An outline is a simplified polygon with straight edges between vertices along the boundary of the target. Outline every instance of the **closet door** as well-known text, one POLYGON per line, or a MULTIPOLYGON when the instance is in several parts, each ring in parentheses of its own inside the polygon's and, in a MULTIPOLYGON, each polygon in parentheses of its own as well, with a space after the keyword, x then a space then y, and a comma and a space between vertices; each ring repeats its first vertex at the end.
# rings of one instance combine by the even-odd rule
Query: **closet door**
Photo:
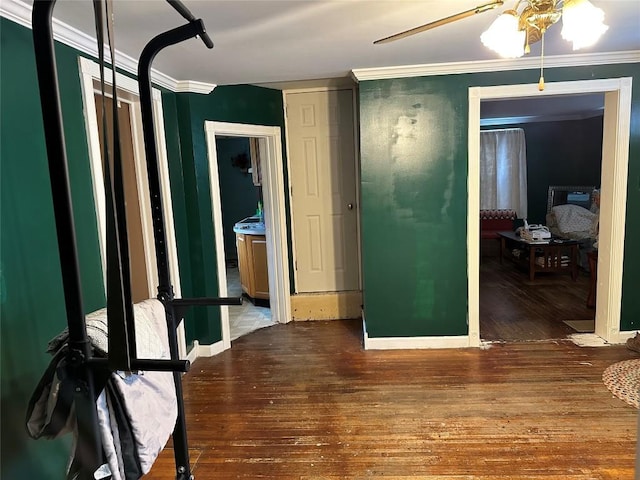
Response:
POLYGON ((354 291, 359 289, 359 259, 357 229, 356 169, 353 100, 352 90, 286 93, 287 133, 289 138, 292 226, 294 234, 297 292, 325 292, 354 291))

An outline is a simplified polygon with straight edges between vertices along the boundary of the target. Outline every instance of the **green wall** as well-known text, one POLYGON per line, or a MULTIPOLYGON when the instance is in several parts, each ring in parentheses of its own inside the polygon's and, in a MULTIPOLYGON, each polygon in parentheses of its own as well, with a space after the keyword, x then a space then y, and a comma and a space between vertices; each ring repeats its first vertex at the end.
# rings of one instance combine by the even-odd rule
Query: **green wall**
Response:
MULTIPOLYGON (((48 341, 66 326, 66 319, 43 129, 31 31, 1 17, 0 22, 0 47, 1 51, 0 94, 2 105, 0 117, 0 262, 1 352, 1 477, 5 479, 40 478, 62 478, 69 451, 68 438, 63 441, 32 441, 25 433, 24 419, 28 399, 51 357, 45 353, 48 341)), ((76 224, 85 312, 101 308, 105 302, 83 115, 76 50, 57 44, 56 49, 61 90, 67 150, 76 224)))
MULTIPOLYGON (((466 182, 468 86, 532 82, 537 72, 479 74, 366 82, 361 83, 361 105, 363 266, 367 328, 370 336, 466 335, 466 182)), ((24 414, 28 399, 50 358, 45 352, 47 342, 66 325, 48 172, 30 30, 0 18, 0 97, 2 101, 0 120, 0 206, 1 408, 2 412, 0 477, 9 479, 36 478, 60 478, 67 459, 69 441, 31 441, 24 432, 24 414)), ((183 296, 218 294, 204 126, 206 120, 279 126, 285 134, 281 92, 252 86, 217 87, 210 95, 163 92, 163 104, 183 296)), ((105 306, 77 61, 78 51, 57 43, 56 48, 79 249, 85 312, 105 306)), ((632 296, 640 287, 640 251, 630 247, 640 232, 640 226, 634 220, 640 209, 640 90, 638 64, 550 70, 548 81, 634 76, 632 127, 630 154, 625 264, 623 280, 622 330, 639 328, 640 302, 632 296)), ((203 344, 220 341, 220 324, 216 308, 189 316, 186 328, 190 345, 196 338, 203 344)))
MULTIPOLYGON (((467 273, 466 250, 468 123, 468 87, 533 83, 537 80, 537 72, 526 71, 467 74, 370 81, 360 82, 361 188, 362 244, 364 304, 367 332, 369 337, 467 335, 467 273)), ((640 301, 636 294, 640 287, 640 251, 633 246, 640 233, 640 225, 635 221, 640 211, 640 65, 618 65, 549 69, 546 82, 608 78, 633 77, 631 137, 630 145, 625 257, 624 262, 621 331, 640 328, 640 301)))
MULTIPOLYGON (((2 106, 0 120, 0 209, 1 405, 2 416, 0 477, 8 479, 39 478, 62 478, 69 452, 70 438, 52 441, 33 441, 27 437, 24 423, 27 401, 51 358, 46 352, 48 341, 66 326, 66 320, 48 169, 31 30, 0 17, 0 96, 2 106)), ((257 87, 221 87, 210 95, 163 93, 162 98, 182 288, 185 296, 201 293, 213 296, 217 295, 208 180, 204 136, 204 119, 284 126, 281 92, 257 87)), ((78 61, 79 51, 55 42, 79 255, 85 312, 102 308, 105 304, 89 159, 83 113, 78 61)), ((201 310, 204 321, 194 327, 196 311, 191 313, 186 322, 191 344, 196 338, 205 344, 220 340, 219 322, 201 310)))
MULTIPOLYGON (((209 95, 186 93, 175 94, 182 163, 182 179, 184 183, 185 215, 177 221, 185 225, 188 231, 189 268, 191 276, 191 289, 182 292, 186 296, 206 296, 213 297, 218 296, 214 234, 213 229, 207 153, 204 125, 206 121, 214 121, 272 126, 280 126, 284 146, 284 111, 281 91, 246 85, 216 87, 209 95)), ((188 347, 197 338, 201 344, 210 344, 221 340, 219 308, 201 308, 193 311, 192 317, 187 317, 186 332, 188 347)), ((177 218, 181 212, 175 212, 177 218)))

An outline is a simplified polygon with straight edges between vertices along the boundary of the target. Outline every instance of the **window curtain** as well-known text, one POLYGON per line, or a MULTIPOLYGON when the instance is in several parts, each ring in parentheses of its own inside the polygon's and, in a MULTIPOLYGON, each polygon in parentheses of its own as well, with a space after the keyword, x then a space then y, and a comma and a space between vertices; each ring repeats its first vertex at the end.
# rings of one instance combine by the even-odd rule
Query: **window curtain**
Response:
POLYGON ((488 130, 480 132, 480 209, 510 209, 515 210, 519 218, 527 218, 527 181, 526 148, 524 130, 519 128, 509 129, 488 130))

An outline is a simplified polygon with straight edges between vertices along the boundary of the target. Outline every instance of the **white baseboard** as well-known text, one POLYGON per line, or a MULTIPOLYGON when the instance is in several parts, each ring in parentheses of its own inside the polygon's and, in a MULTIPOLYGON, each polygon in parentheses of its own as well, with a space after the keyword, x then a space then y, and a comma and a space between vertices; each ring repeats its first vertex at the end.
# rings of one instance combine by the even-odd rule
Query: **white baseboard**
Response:
POLYGON ((609 343, 614 344, 621 344, 626 343, 626 340, 635 336, 637 332, 639 331, 636 330, 632 331, 621 331, 614 335, 612 337, 609 342, 609 343))
POLYGON ((199 343, 196 339, 193 343, 193 347, 191 349, 188 353, 186 359, 187 360, 191 363, 193 363, 198 357, 198 353, 199 343))
POLYGON ((470 346, 470 340, 467 335, 461 336, 444 336, 422 337, 391 337, 369 338, 365 329, 364 340, 364 346, 365 350, 381 350, 404 349, 431 349, 454 348, 464 348, 470 346))
POLYGON ((218 354, 224 351, 224 345, 222 340, 213 344, 207 345, 200 345, 196 339, 193 343, 193 348, 189 352, 186 359, 192 363, 199 357, 210 357, 218 354))
POLYGON ((430 349, 453 348, 462 348, 471 347, 469 335, 459 336, 444 336, 422 337, 389 337, 369 338, 366 323, 364 311, 362 311, 363 332, 364 340, 364 350, 382 350, 405 349, 430 349))

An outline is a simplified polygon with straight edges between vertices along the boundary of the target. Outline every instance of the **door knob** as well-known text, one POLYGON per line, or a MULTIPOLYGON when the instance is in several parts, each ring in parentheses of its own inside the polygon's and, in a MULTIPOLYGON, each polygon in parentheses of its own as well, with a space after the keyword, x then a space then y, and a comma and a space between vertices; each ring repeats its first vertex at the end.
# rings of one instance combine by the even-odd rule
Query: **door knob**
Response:
POLYGON ((347 204, 347 208, 350 210, 354 209, 353 208, 353 204, 352 203, 348 203, 350 204, 347 204))

